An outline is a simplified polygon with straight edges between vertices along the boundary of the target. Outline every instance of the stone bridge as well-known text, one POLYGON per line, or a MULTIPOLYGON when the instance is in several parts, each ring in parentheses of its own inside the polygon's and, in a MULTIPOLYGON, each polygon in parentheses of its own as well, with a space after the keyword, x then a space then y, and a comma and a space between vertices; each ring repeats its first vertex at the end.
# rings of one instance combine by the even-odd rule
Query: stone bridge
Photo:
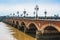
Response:
MULTIPOLYGON (((60 19, 58 18, 59 19, 49 18, 37 18, 39 19, 31 18, 7 18, 2 21, 6 23, 7 23, 13 26, 18 29, 23 31, 27 33, 33 34, 33 35, 38 34, 41 35, 39 34, 49 33, 58 33, 56 32, 60 33, 60 19)), ((45 34, 45 35, 46 35, 47 34, 45 34)))

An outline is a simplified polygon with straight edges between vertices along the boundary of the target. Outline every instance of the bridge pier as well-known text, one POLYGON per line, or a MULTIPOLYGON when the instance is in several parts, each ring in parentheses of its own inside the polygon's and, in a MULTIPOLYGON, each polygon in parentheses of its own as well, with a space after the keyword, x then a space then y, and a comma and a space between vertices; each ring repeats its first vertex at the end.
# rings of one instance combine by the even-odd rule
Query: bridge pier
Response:
POLYGON ((27 33, 28 28, 25 27, 24 29, 24 33, 27 33))
POLYGON ((23 25, 21 26, 20 26, 17 28, 25 33, 28 33, 28 28, 27 28, 23 25))
POLYGON ((15 28, 18 29, 18 25, 16 23, 15 28))
POLYGON ((41 31, 36 31, 36 40, 42 40, 42 37, 43 35, 41 31))
POLYGON ((15 24, 12 24, 13 27, 15 27, 15 24))
POLYGON ((23 31, 24 33, 24 26, 19 26, 19 30, 23 31))

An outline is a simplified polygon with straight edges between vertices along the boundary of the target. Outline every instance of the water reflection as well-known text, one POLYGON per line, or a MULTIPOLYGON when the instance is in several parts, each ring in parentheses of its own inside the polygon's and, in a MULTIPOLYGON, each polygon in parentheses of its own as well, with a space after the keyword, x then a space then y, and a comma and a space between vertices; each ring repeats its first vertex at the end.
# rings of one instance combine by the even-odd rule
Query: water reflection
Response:
POLYGON ((2 22, 0 22, 0 40, 34 40, 36 39, 32 37, 27 35, 27 34, 24 33, 14 28, 9 25, 6 24, 2 22))

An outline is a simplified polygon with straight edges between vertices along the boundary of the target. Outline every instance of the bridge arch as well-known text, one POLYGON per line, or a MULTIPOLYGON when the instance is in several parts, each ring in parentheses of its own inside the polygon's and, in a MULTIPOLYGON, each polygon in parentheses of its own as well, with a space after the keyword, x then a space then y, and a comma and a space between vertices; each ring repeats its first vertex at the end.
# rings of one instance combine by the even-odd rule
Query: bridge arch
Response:
POLYGON ((15 23, 14 19, 13 21, 12 19, 12 25, 14 28, 15 23))
POLYGON ((39 29, 38 30, 39 26, 38 28, 39 25, 34 22, 29 22, 27 26, 28 30, 30 28, 28 27, 32 24, 34 24, 38 31, 39 29))
POLYGON ((19 25, 19 23, 20 22, 16 21, 16 24, 19 25))
POLYGON ((24 30, 26 27, 25 23, 23 22, 21 22, 19 29, 19 30, 24 31, 24 30))
POLYGON ((27 31, 28 33, 29 34, 34 37, 36 37, 36 33, 37 29, 36 25, 34 23, 30 23, 28 27, 29 27, 27 31))
POLYGON ((45 29, 50 27, 54 29, 55 29, 59 32, 60 32, 60 28, 57 26, 53 24, 49 25, 51 24, 46 24, 48 25, 44 25, 41 27, 41 31, 43 34, 44 30, 45 29))
POLYGON ((59 27, 53 24, 48 24, 46 25, 45 25, 41 27, 41 31, 42 33, 39 37, 42 35, 44 36, 41 38, 48 40, 55 40, 59 39, 60 40, 60 32, 59 27))
POLYGON ((17 22, 15 24, 15 28, 17 28, 18 30, 19 22, 18 21, 14 21, 17 22))
POLYGON ((13 19, 12 23, 15 24, 14 20, 13 19))

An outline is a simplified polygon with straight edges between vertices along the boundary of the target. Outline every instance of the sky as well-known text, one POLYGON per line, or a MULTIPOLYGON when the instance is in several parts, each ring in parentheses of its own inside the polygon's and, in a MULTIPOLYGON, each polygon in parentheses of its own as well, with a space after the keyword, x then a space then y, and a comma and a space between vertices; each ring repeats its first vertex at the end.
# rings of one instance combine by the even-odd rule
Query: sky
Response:
POLYGON ((44 16, 44 11, 47 11, 47 16, 53 16, 55 15, 53 14, 58 15, 60 16, 60 0, 0 0, 0 16, 8 15, 12 16, 10 14, 16 13, 14 14, 17 15, 17 13, 15 12, 19 11, 20 15, 24 13, 23 12, 25 9, 29 15, 27 16, 34 16, 34 12, 35 10, 34 9, 37 4, 39 8, 38 13, 39 16, 44 16))

